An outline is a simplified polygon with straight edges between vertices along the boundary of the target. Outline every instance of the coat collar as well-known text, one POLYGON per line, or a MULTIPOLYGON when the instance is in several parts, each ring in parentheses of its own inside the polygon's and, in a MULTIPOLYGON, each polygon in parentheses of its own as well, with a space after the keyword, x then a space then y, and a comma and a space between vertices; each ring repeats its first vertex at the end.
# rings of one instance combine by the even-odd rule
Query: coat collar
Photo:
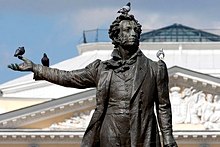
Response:
POLYGON ((138 52, 136 52, 127 60, 122 60, 120 53, 118 50, 119 49, 114 49, 112 53, 112 59, 102 62, 106 65, 107 70, 108 69, 112 69, 116 72, 122 72, 128 69, 129 69, 129 65, 130 65, 134 64, 137 60, 137 57, 141 55, 142 53, 139 49, 136 51, 138 52))

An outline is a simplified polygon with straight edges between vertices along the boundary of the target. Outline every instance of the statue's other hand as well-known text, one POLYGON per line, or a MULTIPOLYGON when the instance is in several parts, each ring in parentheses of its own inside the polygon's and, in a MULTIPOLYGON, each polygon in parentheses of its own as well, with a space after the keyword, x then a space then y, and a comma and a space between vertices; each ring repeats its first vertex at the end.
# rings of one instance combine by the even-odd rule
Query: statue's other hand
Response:
POLYGON ((166 147, 177 147, 179 146, 175 143, 171 144, 170 144, 163 146, 166 147))
POLYGON ((9 68, 16 71, 33 71, 33 69, 34 63, 30 60, 26 58, 25 58, 22 56, 18 56, 19 59, 23 61, 23 63, 19 64, 12 64, 8 65, 8 69, 9 68))

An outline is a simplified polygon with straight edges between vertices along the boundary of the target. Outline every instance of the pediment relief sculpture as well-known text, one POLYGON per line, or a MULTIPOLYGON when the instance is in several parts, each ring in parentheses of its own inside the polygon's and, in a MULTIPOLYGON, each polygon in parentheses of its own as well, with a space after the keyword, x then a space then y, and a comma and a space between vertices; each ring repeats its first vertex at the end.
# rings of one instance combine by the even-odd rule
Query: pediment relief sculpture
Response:
POLYGON ((80 113, 80 115, 71 117, 70 119, 66 119, 65 121, 57 123, 53 123, 49 128, 51 130, 57 130, 61 129, 63 130, 67 129, 70 130, 68 129, 79 130, 85 130, 87 127, 94 111, 93 109, 89 114, 80 113))
POLYGON ((203 125, 205 129, 209 129, 218 130, 220 129, 220 95, 213 95, 209 93, 205 93, 192 87, 182 89, 179 87, 172 87, 170 90, 170 96, 172 108, 173 120, 173 124, 201 124, 203 125))
MULTIPOLYGON (((173 120, 173 124, 184 124, 203 125, 204 129, 211 130, 219 130, 220 128, 220 95, 213 95, 209 93, 205 93, 196 89, 192 87, 184 88, 177 87, 174 87, 170 88, 170 96, 172 108, 173 120)), ((82 113, 77 116, 74 116, 69 119, 67 119, 62 122, 52 124, 52 125, 48 128, 52 130, 63 129, 84 130, 87 128, 87 127, 92 115, 94 111, 93 109, 90 113, 91 114, 86 114, 82 113)))

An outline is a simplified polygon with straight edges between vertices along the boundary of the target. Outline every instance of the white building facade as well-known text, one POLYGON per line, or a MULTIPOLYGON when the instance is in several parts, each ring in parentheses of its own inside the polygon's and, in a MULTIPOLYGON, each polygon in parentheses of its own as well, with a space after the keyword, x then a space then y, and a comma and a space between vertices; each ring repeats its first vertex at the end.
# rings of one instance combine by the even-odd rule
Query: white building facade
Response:
MULTIPOLYGON (((156 54, 159 49, 163 48, 165 55, 165 61, 167 65, 169 75, 170 97, 172 107, 174 135, 178 143, 179 147, 215 147, 220 146, 220 62, 218 62, 220 55, 220 36, 198 30, 178 24, 175 24, 170 26, 142 34, 141 39, 140 48, 146 56, 153 60, 157 61, 156 54)), ((61 147, 80 146, 80 142, 93 112, 95 105, 95 89, 82 89, 66 88, 44 81, 33 81, 33 74, 24 76, 0 85, 0 89, 2 93, 0 97, 1 102, 0 107, 1 112, 0 117, 0 146, 27 147, 29 146, 34 147, 61 147)), ((111 58, 111 53, 113 49, 111 42, 95 42, 91 43, 84 43, 77 46, 79 52, 79 56, 59 63, 50 67, 66 70, 72 70, 82 68, 97 59, 105 60, 111 58)))

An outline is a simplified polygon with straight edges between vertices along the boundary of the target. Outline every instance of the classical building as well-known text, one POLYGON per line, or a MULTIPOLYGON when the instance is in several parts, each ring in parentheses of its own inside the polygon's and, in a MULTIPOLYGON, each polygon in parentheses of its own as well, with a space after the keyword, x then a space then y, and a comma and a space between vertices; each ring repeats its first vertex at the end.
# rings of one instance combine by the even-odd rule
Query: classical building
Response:
MULTIPOLYGON (((174 135, 179 147, 218 147, 220 144, 220 62, 218 62, 220 55, 220 36, 200 30, 192 28, 179 24, 175 24, 170 26, 148 32, 142 34, 140 46, 145 55, 153 60, 157 61, 156 53, 160 48, 164 48, 165 56, 164 61, 168 64, 170 96, 172 106, 174 135)), ((95 106, 95 89, 82 89, 66 88, 44 81, 34 81, 32 73, 5 83, 0 86, 0 147, 79 147, 84 132, 89 122, 95 106)), ((111 58, 111 53, 114 46, 109 42, 97 42, 89 43, 85 43, 78 45, 79 56, 59 63, 50 67, 66 70, 72 70, 82 68, 97 59, 105 60, 111 58)))

